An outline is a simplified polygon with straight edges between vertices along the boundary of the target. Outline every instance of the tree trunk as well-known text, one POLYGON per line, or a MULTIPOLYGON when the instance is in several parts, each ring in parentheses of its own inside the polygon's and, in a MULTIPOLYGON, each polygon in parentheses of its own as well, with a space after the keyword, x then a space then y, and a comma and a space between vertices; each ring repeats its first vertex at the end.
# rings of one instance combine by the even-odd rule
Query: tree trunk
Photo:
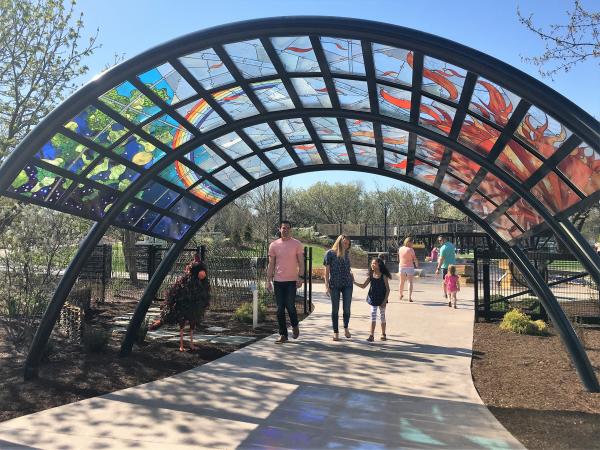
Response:
POLYGON ((139 234, 129 230, 123 230, 123 250, 126 269, 128 272, 130 281, 134 282, 138 281, 137 273, 136 260, 136 242, 139 234))

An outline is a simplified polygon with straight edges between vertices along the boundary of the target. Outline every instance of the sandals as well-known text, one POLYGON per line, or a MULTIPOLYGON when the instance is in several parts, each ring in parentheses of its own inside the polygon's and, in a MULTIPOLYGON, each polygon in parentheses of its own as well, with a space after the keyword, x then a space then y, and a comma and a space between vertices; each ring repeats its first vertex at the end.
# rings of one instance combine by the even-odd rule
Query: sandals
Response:
POLYGON ((381 341, 387 341, 387 339, 386 334, 383 334, 380 338, 381 341))
POLYGON ((366 339, 368 342, 372 342, 374 341, 374 337, 375 336, 371 335, 366 339))
POLYGON ((337 334, 333 336, 333 341, 339 341, 340 339, 338 335, 337 334))
POLYGON ((345 337, 348 339, 352 338, 351 337, 351 335, 348 329, 346 328, 344 329, 345 337))

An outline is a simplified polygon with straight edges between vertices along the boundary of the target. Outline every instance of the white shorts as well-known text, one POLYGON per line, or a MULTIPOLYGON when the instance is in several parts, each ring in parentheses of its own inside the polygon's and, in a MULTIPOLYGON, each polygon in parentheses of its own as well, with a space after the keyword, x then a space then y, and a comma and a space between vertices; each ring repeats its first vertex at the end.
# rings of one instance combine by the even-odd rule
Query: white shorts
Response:
POLYGON ((415 274, 415 268, 411 267, 401 267, 399 272, 401 275, 414 276, 415 274))

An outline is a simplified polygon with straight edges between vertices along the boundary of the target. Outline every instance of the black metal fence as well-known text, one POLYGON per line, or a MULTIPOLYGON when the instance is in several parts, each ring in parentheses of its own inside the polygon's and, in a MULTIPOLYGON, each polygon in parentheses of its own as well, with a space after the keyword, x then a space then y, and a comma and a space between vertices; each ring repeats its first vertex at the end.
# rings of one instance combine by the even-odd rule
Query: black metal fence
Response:
MULTIPOLYGON (((503 252, 491 250, 476 250, 474 262, 475 294, 476 317, 488 320, 501 317, 512 308, 519 308, 536 319, 547 319, 547 315, 538 298, 529 288, 523 276, 513 265, 503 252)), ((527 257, 539 271, 554 294, 565 313, 570 320, 578 322, 592 322, 600 320, 600 293, 598 286, 572 255, 538 251, 527 251, 527 257)))

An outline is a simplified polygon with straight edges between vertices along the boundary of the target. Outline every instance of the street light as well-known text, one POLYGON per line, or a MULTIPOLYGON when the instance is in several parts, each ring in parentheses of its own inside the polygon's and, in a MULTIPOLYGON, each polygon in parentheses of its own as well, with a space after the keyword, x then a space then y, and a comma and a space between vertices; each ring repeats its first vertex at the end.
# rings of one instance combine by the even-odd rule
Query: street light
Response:
POLYGON ((384 239, 383 252, 386 253, 388 252, 387 241, 387 223, 388 205, 386 201, 384 204, 384 239))

